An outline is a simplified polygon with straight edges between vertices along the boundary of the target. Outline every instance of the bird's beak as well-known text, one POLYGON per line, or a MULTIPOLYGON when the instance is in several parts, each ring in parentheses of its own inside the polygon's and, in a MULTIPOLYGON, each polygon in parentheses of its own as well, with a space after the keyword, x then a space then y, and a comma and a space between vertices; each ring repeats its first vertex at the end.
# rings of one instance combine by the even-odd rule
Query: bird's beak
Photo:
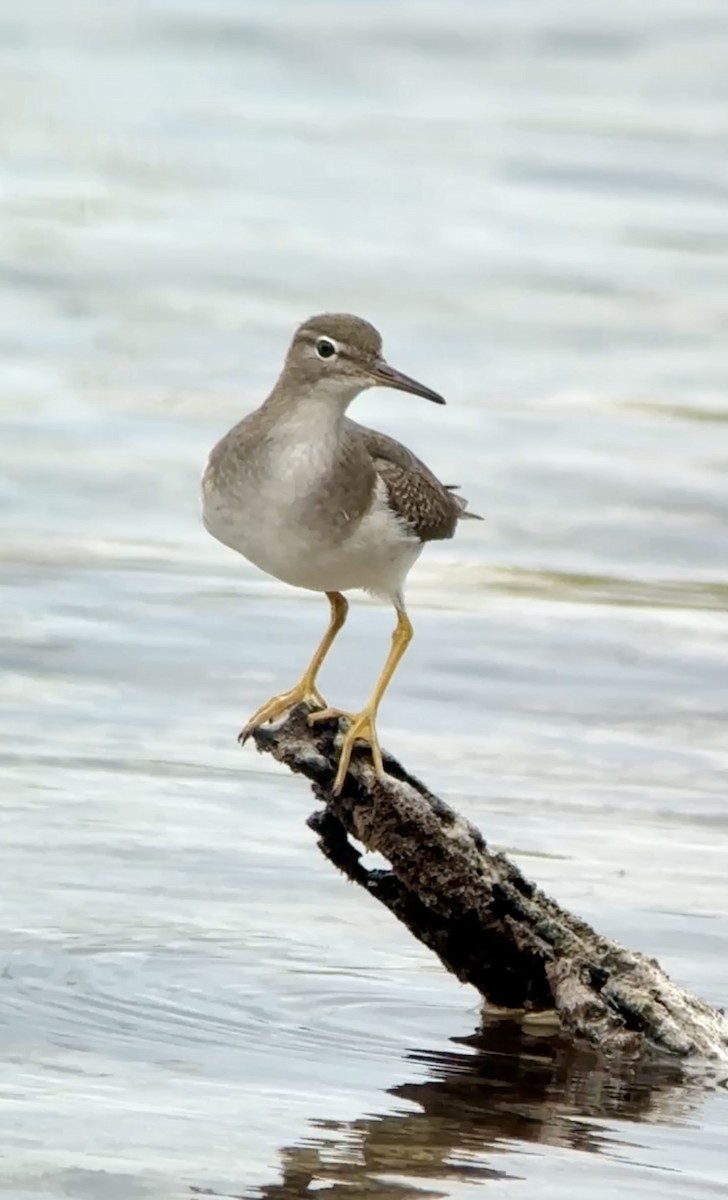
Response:
POLYGON ((381 358, 374 365, 371 371, 371 378, 376 385, 392 388, 420 396, 438 404, 445 404, 446 402, 443 397, 431 389, 393 368, 381 358))

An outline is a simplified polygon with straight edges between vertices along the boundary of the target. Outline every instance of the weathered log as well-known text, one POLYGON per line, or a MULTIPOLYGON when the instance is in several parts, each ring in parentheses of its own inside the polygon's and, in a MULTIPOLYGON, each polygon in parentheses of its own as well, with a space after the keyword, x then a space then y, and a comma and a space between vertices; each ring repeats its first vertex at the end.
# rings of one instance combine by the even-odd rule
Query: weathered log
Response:
POLYGON ((386 781, 377 781, 367 749, 355 750, 342 794, 332 795, 341 731, 336 721, 308 725, 306 708, 298 707, 280 724, 260 728, 254 735, 257 747, 307 778, 325 807, 312 815, 307 823, 318 834, 320 849, 331 862, 383 904, 462 981, 478 989, 488 1006, 519 1011, 526 1015, 553 1013, 563 1035, 611 1055, 638 1057, 656 1052, 728 1063, 728 1021, 724 1014, 676 986, 654 960, 604 937, 545 895, 502 853, 490 851, 481 833, 385 752, 386 781), (388 870, 368 868, 350 838, 389 861, 388 870))

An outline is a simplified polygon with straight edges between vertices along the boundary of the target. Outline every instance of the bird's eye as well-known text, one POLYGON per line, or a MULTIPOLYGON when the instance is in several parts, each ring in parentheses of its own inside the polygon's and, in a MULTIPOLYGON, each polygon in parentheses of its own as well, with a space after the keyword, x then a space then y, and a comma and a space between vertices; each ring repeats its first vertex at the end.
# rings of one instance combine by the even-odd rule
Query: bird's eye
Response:
POLYGON ((337 351, 337 345, 328 338, 322 337, 316 341, 316 352, 319 358, 324 359, 329 359, 335 355, 337 351))

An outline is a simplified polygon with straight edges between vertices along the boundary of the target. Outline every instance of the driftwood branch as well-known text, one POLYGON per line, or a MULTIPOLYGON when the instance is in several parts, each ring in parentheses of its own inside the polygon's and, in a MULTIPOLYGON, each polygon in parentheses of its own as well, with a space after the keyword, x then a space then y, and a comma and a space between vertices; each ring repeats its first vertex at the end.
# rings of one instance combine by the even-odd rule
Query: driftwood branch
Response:
POLYGON ((307 778, 325 807, 309 817, 308 825, 317 833, 322 852, 331 862, 383 904, 462 981, 476 987, 489 1006, 532 1014, 553 1011, 564 1035, 610 1054, 638 1056, 661 1050, 684 1059, 695 1057, 728 1063, 728 1021, 723 1014, 679 988, 664 973, 657 962, 605 938, 536 888, 505 855, 490 850, 480 832, 385 753, 386 781, 377 781, 366 749, 355 751, 342 794, 336 798, 331 791, 336 770, 340 730, 335 721, 308 726, 306 709, 297 708, 279 725, 261 727, 254 735, 257 747, 307 778), (391 865, 385 870, 368 868, 352 837, 367 850, 379 852, 391 865))

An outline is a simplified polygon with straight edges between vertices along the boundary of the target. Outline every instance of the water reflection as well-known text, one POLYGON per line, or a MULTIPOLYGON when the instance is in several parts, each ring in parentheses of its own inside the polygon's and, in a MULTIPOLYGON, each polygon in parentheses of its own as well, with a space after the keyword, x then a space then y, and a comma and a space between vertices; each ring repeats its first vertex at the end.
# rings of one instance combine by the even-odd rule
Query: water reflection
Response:
POLYGON ((442 1052, 414 1051, 407 1058, 427 1068, 429 1079, 402 1083, 388 1091, 396 1103, 391 1111, 350 1121, 318 1121, 313 1132, 298 1145, 282 1149, 281 1181, 245 1194, 257 1200, 292 1200, 307 1196, 326 1184, 328 1197, 368 1196, 386 1198, 444 1197, 451 1194, 450 1184, 519 1177, 497 1166, 495 1155, 523 1143, 537 1143, 597 1154, 614 1154, 615 1132, 598 1124, 603 1117, 630 1121, 683 1122, 700 1102, 698 1090, 685 1085, 679 1065, 675 1062, 603 1064, 591 1050, 575 1050, 555 1034, 528 1031, 515 1022, 496 1021, 469 1039, 458 1039, 467 1049, 442 1052))
POLYGON ((728 610, 728 585, 718 580, 652 580, 603 574, 590 575, 555 571, 532 571, 510 566, 477 569, 471 573, 481 577, 466 581, 476 587, 482 583, 489 591, 543 600, 558 600, 573 603, 615 605, 626 608, 641 608, 650 610, 671 609, 692 609, 722 612, 728 610))

